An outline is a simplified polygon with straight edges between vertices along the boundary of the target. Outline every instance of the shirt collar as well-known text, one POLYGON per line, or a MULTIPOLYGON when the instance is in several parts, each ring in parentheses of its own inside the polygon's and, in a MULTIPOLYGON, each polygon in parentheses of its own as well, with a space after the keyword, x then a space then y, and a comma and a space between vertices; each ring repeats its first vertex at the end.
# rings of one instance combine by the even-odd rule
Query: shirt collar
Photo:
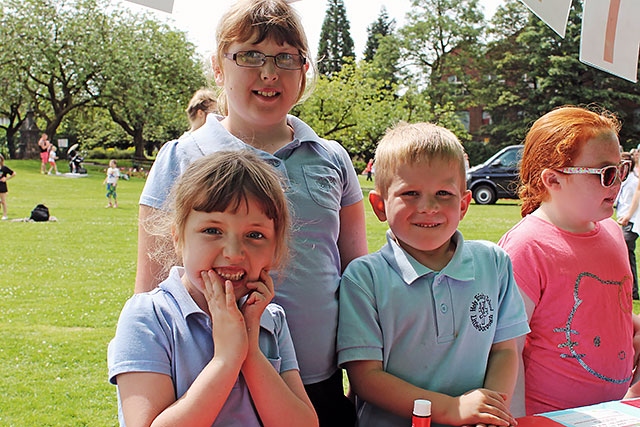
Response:
POLYGON ((439 272, 433 270, 425 266, 419 262, 404 250, 400 246, 396 241, 390 229, 386 232, 387 243, 380 251, 384 258, 394 271, 409 285, 422 277, 430 274, 439 275, 444 275, 461 282, 470 281, 474 280, 475 274, 474 259, 468 248, 464 243, 464 239, 461 233, 457 229, 452 237, 453 241, 456 245, 456 249, 452 258, 446 266, 439 272))
POLYGON ((193 299, 183 284, 181 278, 185 272, 184 267, 173 266, 170 271, 169 277, 159 285, 160 288, 172 296, 178 305, 185 319, 191 314, 200 313, 206 315, 206 313, 202 310, 200 308, 193 299))

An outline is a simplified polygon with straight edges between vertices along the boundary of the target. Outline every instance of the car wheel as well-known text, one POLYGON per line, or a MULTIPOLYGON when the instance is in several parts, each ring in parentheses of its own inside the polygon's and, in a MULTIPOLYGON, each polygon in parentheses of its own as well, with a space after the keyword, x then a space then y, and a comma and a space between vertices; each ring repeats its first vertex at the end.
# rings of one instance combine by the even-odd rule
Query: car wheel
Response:
POLYGON ((486 185, 480 185, 473 190, 473 197, 476 203, 482 205, 494 204, 498 200, 495 192, 490 186, 486 185))

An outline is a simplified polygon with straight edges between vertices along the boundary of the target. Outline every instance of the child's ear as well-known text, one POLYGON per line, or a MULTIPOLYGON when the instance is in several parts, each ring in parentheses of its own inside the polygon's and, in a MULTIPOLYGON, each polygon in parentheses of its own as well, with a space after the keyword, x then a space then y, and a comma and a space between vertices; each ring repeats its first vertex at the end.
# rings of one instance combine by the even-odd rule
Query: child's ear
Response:
POLYGON ((222 87, 224 84, 224 76, 221 65, 218 62, 217 58, 214 54, 211 58, 211 62, 214 75, 214 79, 216 83, 217 86, 222 87))
POLYGON ((383 197, 375 190, 369 191, 369 200, 375 214, 379 220, 383 222, 387 220, 385 208, 385 203, 383 197))
POLYGON ((547 189, 549 191, 556 191, 560 189, 563 183, 563 177, 561 173, 553 169, 544 169, 541 173, 541 179, 543 184, 547 189))
POLYGON ((175 225, 174 224, 171 228, 172 242, 173 240, 174 250, 175 252, 178 257, 181 258, 181 245, 179 237, 177 232, 176 231, 175 225))
POLYGON ((466 214, 468 210, 472 198, 472 194, 470 190, 465 190, 465 191, 462 196, 460 204, 460 220, 462 220, 466 214))

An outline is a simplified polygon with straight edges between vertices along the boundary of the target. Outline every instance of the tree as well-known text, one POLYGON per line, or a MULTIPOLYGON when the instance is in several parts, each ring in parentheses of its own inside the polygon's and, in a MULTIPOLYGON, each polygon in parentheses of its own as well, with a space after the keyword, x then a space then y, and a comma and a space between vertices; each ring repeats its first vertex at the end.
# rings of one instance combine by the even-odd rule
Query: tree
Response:
POLYGON ((350 33, 350 26, 343 0, 329 0, 328 8, 323 23, 321 30, 318 54, 318 69, 320 73, 329 76, 334 73, 340 71, 347 58, 355 59, 354 47, 354 43, 350 33))
POLYGON ((342 70, 329 77, 320 75, 314 94, 301 105, 297 106, 294 111, 322 137, 336 140, 342 144, 352 156, 362 159, 371 158, 380 139, 388 128, 401 120, 410 121, 429 121, 436 122, 451 129, 464 141, 468 139, 468 134, 461 126, 459 121, 455 116, 455 109, 452 103, 442 108, 432 108, 427 97, 414 87, 408 87, 403 95, 399 97, 397 85, 379 78, 383 71, 376 69, 375 62, 361 61, 357 63, 350 61, 344 64, 342 70))
POLYGON ((184 33, 173 30, 166 25, 145 18, 119 13, 111 29, 108 52, 111 58, 105 69, 100 105, 107 109, 113 121, 132 137, 135 150, 134 158, 144 159, 145 141, 162 140, 167 134, 176 139, 184 130, 184 108, 194 91, 205 84, 204 76, 195 57, 195 47, 187 41, 184 33))
MULTIPOLYGON (((184 109, 193 92, 206 83, 193 45, 186 40, 185 34, 140 15, 112 8, 106 0, 7 0, 2 3, 0 39, 3 47, 0 59, 8 58, 14 61, 11 71, 19 78, 10 81, 20 86, 22 93, 3 85, 0 93, 9 95, 0 103, 0 112, 10 105, 22 105, 31 107, 52 138, 65 119, 83 117, 74 111, 101 107, 109 111, 110 117, 133 139, 138 157, 142 157, 144 148, 149 141, 158 142, 179 136, 187 126, 184 109)), ((0 73, 0 86, 9 74, 4 68, 0 73)))
MULTIPOLYGON (((24 89, 23 76, 14 65, 15 60, 9 49, 0 49, 0 118, 4 119, 0 126, 5 132, 8 152, 10 157, 15 157, 16 151, 15 135, 16 135, 25 118, 29 102, 29 95, 24 89)), ((6 17, 0 9, 0 46, 6 46, 9 42, 10 38, 6 30, 10 27, 5 23, 6 17)))
POLYGON ((387 12, 386 8, 382 5, 378 19, 367 27, 367 32, 368 36, 364 54, 364 61, 372 61, 378 49, 381 39, 394 33, 395 25, 395 19, 390 19, 387 12))
POLYGON ((104 58, 102 53, 103 37, 108 31, 108 20, 98 6, 98 0, 79 0, 72 2, 48 0, 7 0, 4 2, 5 30, 10 42, 2 46, 8 55, 15 59, 14 67, 24 76, 23 87, 28 92, 35 115, 45 121, 45 132, 52 137, 65 116, 74 109, 92 104, 99 94, 96 79, 100 72, 104 58))
POLYGON ((465 109, 474 104, 474 86, 480 77, 476 72, 480 59, 479 40, 483 34, 484 17, 479 8, 477 0, 412 0, 412 8, 408 14, 407 24, 399 30, 401 36, 404 56, 407 60, 409 68, 418 69, 419 84, 424 86, 434 108, 441 107, 451 103, 458 105, 459 109, 465 109))
POLYGON ((504 37, 491 43, 487 56, 491 58, 493 78, 488 82, 484 96, 493 121, 490 131, 493 138, 506 144, 521 142, 532 122, 543 114, 560 105, 584 105, 594 103, 615 113, 625 123, 619 136, 622 143, 627 149, 637 144, 636 135, 640 127, 635 113, 640 106, 640 90, 637 85, 580 62, 579 57, 581 30, 582 6, 580 2, 574 2, 570 14, 565 37, 561 38, 537 17, 530 15, 525 26, 516 25, 511 35, 504 31, 504 22, 515 22, 513 17, 518 15, 518 9, 523 7, 515 2, 511 2, 496 12, 497 26, 504 37))

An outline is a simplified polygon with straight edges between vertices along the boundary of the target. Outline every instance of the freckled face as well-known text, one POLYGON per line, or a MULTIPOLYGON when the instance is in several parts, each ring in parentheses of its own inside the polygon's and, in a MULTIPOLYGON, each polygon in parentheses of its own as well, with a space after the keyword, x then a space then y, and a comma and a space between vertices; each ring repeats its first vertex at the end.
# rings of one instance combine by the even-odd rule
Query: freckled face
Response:
POLYGON ((246 286, 247 282, 258 280, 262 269, 269 270, 273 262, 276 249, 276 240, 274 222, 265 215, 258 204, 250 198, 247 207, 242 203, 236 212, 228 210, 224 212, 207 212, 191 211, 184 227, 183 239, 175 244, 182 256, 188 282, 187 286, 202 292, 204 285, 201 276, 201 272, 213 269, 223 280, 232 280, 236 299, 240 299, 249 292, 246 286))

